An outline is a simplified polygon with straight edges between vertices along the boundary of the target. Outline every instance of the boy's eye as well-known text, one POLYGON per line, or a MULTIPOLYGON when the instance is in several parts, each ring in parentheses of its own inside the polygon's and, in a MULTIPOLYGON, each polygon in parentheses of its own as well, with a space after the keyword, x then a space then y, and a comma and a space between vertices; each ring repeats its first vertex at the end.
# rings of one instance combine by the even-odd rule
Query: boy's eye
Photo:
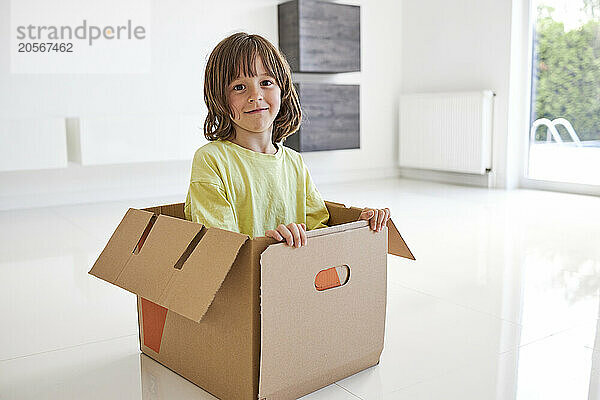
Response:
POLYGON ((234 86, 233 89, 234 90, 243 90, 243 86, 242 84, 238 84, 234 86))
POLYGON ((263 83, 263 85, 268 86, 272 85, 274 83, 269 80, 265 80, 261 83, 263 83))

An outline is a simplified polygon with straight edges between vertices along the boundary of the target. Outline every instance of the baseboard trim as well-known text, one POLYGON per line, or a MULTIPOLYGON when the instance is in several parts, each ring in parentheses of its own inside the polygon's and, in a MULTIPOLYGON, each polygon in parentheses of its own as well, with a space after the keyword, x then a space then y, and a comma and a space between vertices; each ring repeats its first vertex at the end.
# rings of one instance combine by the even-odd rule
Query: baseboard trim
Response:
MULTIPOLYGON (((0 197, 0 210, 10 210, 70 205, 77 204, 179 196, 184 202, 189 180, 190 162, 166 162, 164 163, 155 163, 85 167, 72 164, 68 168, 42 171, 25 171, 6 173, 2 175, 3 181, 0 197)), ((397 167, 384 168, 366 169, 343 171, 328 170, 327 172, 311 174, 315 185, 400 177, 397 167)))
MULTIPOLYGON (((27 171, 3 174, 2 191, 0 195, 0 210, 11 210, 29 208, 47 207, 77 204, 179 196, 183 202, 185 198, 189 173, 189 162, 175 162, 171 163, 150 163, 143 165, 133 165, 86 167, 71 166, 66 169, 43 171, 27 171)), ((493 187, 491 174, 478 175, 389 167, 351 170, 328 170, 324 172, 311 171, 311 175, 316 185, 396 178, 403 178, 482 187, 493 187)))
POLYGON ((494 174, 490 172, 484 175, 441 171, 407 168, 401 167, 398 175, 403 178, 432 181, 436 182, 447 183, 471 186, 490 188, 494 187, 494 174))
POLYGON ((1 185, 0 196, 0 210, 11 210, 47 207, 138 199, 180 196, 184 202, 189 180, 189 162, 143 163, 99 166, 81 166, 70 162, 68 168, 30 171, 13 171, 0 174, 1 185))

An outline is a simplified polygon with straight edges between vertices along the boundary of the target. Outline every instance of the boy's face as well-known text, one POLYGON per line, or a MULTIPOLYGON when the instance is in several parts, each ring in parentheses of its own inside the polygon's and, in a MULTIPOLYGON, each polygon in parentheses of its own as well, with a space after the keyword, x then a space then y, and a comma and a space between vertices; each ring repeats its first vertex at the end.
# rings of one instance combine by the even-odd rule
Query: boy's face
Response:
POLYGON ((241 76, 231 82, 227 89, 227 96, 229 105, 234 114, 232 120, 235 126, 236 134, 241 132, 242 134, 263 133, 272 134, 272 125, 280 109, 281 101, 281 91, 274 78, 269 75, 262 62, 261 58, 257 56, 255 63, 255 68, 257 75, 253 77, 241 76))

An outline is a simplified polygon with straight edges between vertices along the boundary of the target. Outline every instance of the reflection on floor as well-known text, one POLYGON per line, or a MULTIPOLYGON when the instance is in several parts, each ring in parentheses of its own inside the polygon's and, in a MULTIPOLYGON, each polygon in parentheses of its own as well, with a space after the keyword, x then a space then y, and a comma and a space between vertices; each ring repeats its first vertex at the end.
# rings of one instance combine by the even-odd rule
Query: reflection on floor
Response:
MULTIPOLYGON (((600 198, 530 190, 500 191, 407 180, 388 180, 324 185, 319 188, 325 199, 361 207, 390 207, 395 222, 418 260, 414 262, 388 255, 388 302, 385 347, 380 364, 309 395, 305 399, 584 399, 600 399, 600 330, 598 324, 600 297, 600 198)), ((86 274, 128 207, 139 207, 183 201, 180 197, 0 212, 0 312, 3 317, 0 333, 0 399, 214 399, 209 394, 139 352, 135 296, 86 274)))

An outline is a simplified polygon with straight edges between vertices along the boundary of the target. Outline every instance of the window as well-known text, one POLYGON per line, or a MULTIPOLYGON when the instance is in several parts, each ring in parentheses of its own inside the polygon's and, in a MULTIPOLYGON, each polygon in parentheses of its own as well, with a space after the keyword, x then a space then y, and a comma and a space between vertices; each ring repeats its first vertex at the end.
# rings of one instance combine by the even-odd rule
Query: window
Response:
POLYGON ((534 21, 531 102, 529 142, 529 152, 526 176, 530 179, 596 185, 600 185, 600 0, 532 0, 534 21))

